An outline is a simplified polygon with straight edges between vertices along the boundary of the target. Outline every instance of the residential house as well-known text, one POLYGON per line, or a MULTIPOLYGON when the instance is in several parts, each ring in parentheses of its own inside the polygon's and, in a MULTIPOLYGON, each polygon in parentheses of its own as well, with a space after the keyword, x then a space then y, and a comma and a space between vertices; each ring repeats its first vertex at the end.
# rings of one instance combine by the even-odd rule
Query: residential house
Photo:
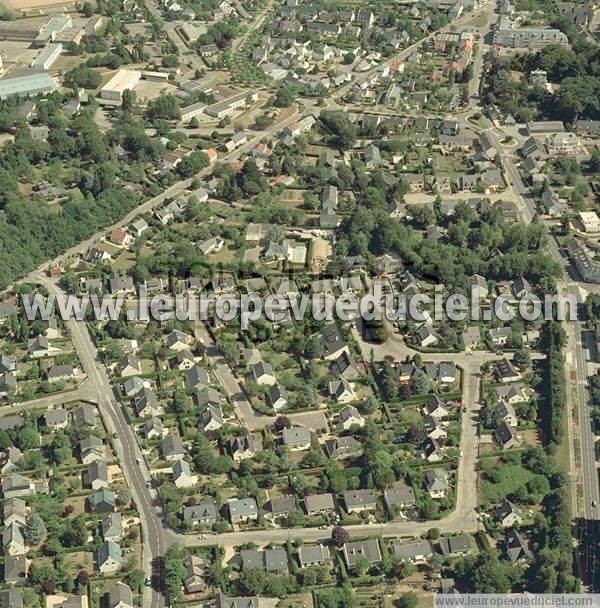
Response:
POLYGON ((286 388, 282 385, 276 383, 269 388, 267 392, 267 400, 269 404, 273 409, 276 412, 282 411, 288 407, 288 393, 286 388))
POLYGON ((383 493, 383 500, 388 510, 391 511, 396 507, 402 509, 414 506, 416 503, 416 498, 412 487, 406 485, 402 485, 397 487, 385 489, 383 493))
POLYGON ((340 460, 356 456, 360 454, 362 450, 360 442, 351 436, 345 436, 343 437, 326 439, 324 443, 324 448, 326 453, 331 459, 340 460))
POLYGON ((258 507, 254 498, 251 497, 242 499, 234 498, 227 500, 227 504, 230 520, 232 524, 243 523, 250 521, 255 521, 258 517, 258 507))
POLYGON ((122 539, 124 535, 124 533, 121 514, 116 512, 105 512, 102 517, 100 526, 103 539, 106 541, 111 541, 116 542, 122 539))
POLYGON ((505 528, 512 527, 515 525, 521 524, 523 520, 523 516, 521 510, 511 502, 505 499, 495 507, 493 513, 495 521, 496 520, 505 528))
POLYGON ((494 365, 494 370, 495 374, 499 381, 504 383, 515 382, 521 378, 521 374, 510 360, 506 359, 502 359, 494 365))
POLYGON ((24 535, 24 527, 17 522, 13 522, 9 526, 5 527, 2 534, 2 538, 4 553, 12 556, 26 554, 26 543, 24 535))
POLYGON ((94 491, 102 488, 106 488, 109 486, 108 467, 106 461, 99 459, 90 463, 87 472, 87 480, 88 484, 94 491))
POLYGON ((156 417, 152 417, 144 421, 143 426, 143 432, 146 438, 150 439, 161 438, 164 436, 165 432, 161 419, 156 417))
POLYGON ((331 493, 324 493, 322 494, 316 494, 305 496, 302 502, 307 515, 312 515, 330 513, 335 512, 335 506, 333 496, 331 493))
POLYGON ((331 361, 332 360, 337 360, 342 353, 345 352, 349 354, 349 350, 346 341, 342 336, 338 326, 334 321, 325 326, 318 336, 324 348, 323 359, 331 361))
POLYGON ((283 517, 296 510, 296 502, 294 496, 290 495, 287 495, 275 498, 270 500, 264 505, 265 517, 273 521, 281 517, 283 517))
POLYGON ((432 394, 423 404, 423 411, 424 415, 428 415, 440 419, 445 418, 449 415, 450 411, 446 404, 436 395, 432 394))
POLYGON ((84 404, 72 412, 73 425, 77 427, 82 428, 94 429, 97 424, 95 412, 94 408, 92 406, 84 404))
POLYGON ((257 550, 253 549, 241 549, 240 555, 242 566, 242 570, 253 569, 257 569, 274 574, 288 573, 288 563, 287 552, 282 548, 257 550))
POLYGON ((356 396, 352 387, 348 381, 343 378, 329 382, 329 395, 338 403, 346 403, 355 400, 356 396))
MULTIPOLYGON (((7 555, 4 557, 3 580, 6 585, 22 585, 26 580, 28 569, 28 563, 25 555, 21 554, 17 555, 7 555)), ((2 604, 2 600, 0 595, 0 607, 2 604)), ((7 606, 11 606, 10 602, 7 606)))
POLYGON ((186 449, 180 436, 176 435, 169 435, 164 438, 161 444, 161 452, 164 460, 171 462, 183 459, 186 453, 186 449))
POLYGON ((252 366, 252 376, 254 381, 259 385, 273 386, 276 382, 275 374, 270 364, 263 361, 261 361, 252 366))
POLYGON ((356 490, 348 491, 343 493, 343 499, 348 513, 359 512, 376 509, 377 505, 377 496, 374 490, 367 489, 362 490, 356 490))
POLYGON ((436 468, 425 471, 425 482, 426 488, 431 498, 436 499, 444 499, 449 488, 446 472, 441 469, 436 468))
POLYGON ((79 448, 80 446, 81 462, 84 464, 89 464, 96 460, 105 459, 105 447, 101 439, 95 436, 91 435, 80 441, 79 448))
POLYGON ((133 396, 132 405, 136 413, 139 417, 152 416, 157 416, 163 413, 162 407, 159 404, 156 394, 148 388, 145 387, 133 396))
POLYGON ((300 426, 300 427, 285 428, 282 432, 282 441, 283 445, 292 451, 299 451, 309 449, 311 442, 311 436, 309 427, 300 426))
POLYGON ((224 416, 220 405, 207 405, 200 415, 200 422, 202 425, 204 431, 215 431, 222 427, 224 423, 224 416))
POLYGON ((108 592, 107 602, 108 608, 133 608, 134 604, 132 591, 129 585, 119 582, 108 592))
POLYGON ((361 415, 356 407, 349 405, 347 405, 339 411, 338 415, 340 423, 343 429, 347 430, 354 426, 358 426, 360 427, 364 426, 366 422, 362 415, 361 415))
POLYGON ((205 581, 207 563, 204 559, 195 555, 187 555, 183 560, 183 564, 186 569, 186 575, 184 581, 184 585, 186 593, 191 594, 204 592, 206 589, 206 579, 205 581))
POLYGON ((5 527, 10 526, 13 522, 25 527, 27 511, 27 504, 22 500, 18 498, 13 498, 6 501, 3 506, 3 522, 5 527))
POLYGON ((465 556, 471 553, 472 549, 471 536, 464 534, 459 534, 459 535, 441 538, 438 542, 437 548, 443 557, 458 556, 465 556))
POLYGON ((365 540, 345 543, 342 549, 343 554, 347 567, 351 570, 356 566, 359 560, 366 559, 370 566, 381 562, 381 553, 379 543, 377 539, 369 539, 365 540))
POLYGON ((109 513, 114 512, 116 505, 116 497, 114 492, 106 488, 102 488, 91 493, 88 498, 90 511, 94 513, 109 513))
POLYGON ((492 411, 492 418, 498 425, 501 421, 511 427, 516 427, 518 423, 518 420, 513 406, 506 401, 500 400, 495 406, 492 411))
POLYGON ((251 435, 246 436, 236 437, 229 439, 228 444, 228 450, 235 462, 240 462, 240 461, 255 457, 258 451, 262 450, 262 442, 260 437, 255 437, 251 435))
POLYGON ((131 355, 126 355, 116 364, 115 369, 115 374, 119 377, 124 377, 136 375, 141 375, 142 373, 141 363, 137 357, 130 354, 131 355))
POLYGON ((216 523, 218 518, 217 513, 216 504, 213 498, 206 498, 195 505, 184 507, 183 512, 183 517, 184 521, 189 521, 195 524, 200 524, 210 526, 216 523))
POLYGON ((173 483, 178 488, 187 488, 194 487, 198 482, 198 475, 192 475, 189 463, 182 459, 177 459, 172 465, 173 483))
POLYGON ((66 410, 62 408, 58 408, 44 414, 44 422, 45 426, 53 430, 62 429, 66 427, 68 422, 68 418, 66 410))
POLYGON ((322 566, 326 564, 326 562, 330 560, 330 552, 328 547, 322 544, 314 545, 301 546, 298 550, 298 558, 301 568, 312 566, 322 566))
POLYGON ((531 562, 534 560, 534 556, 528 547, 527 543, 516 529, 511 528, 506 530, 505 535, 505 547, 507 555, 510 561, 514 563, 521 561, 531 562))
POLYGON ((113 541, 106 541, 100 545, 96 552, 96 561, 99 572, 105 574, 111 574, 120 570, 123 564, 121 547, 113 541))
POLYGON ((494 437, 497 443, 504 449, 508 449, 520 446, 520 440, 516 430, 509 426, 508 426, 506 422, 500 422, 495 430, 494 437))
POLYGON ((427 539, 419 538, 405 540, 393 540, 390 546, 393 555, 399 562, 409 562, 414 564, 423 563, 434 554, 430 543, 427 539))

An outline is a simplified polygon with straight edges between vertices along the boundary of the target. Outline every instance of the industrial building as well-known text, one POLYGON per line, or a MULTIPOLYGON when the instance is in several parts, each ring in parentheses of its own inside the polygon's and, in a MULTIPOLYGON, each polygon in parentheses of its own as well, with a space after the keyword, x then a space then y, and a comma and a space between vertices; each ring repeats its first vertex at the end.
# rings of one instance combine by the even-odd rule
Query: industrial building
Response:
POLYGON ((202 113, 206 107, 206 103, 198 102, 191 105, 185 107, 181 109, 181 119, 183 123, 188 123, 193 118, 197 116, 202 113))
POLYGON ((127 90, 133 90, 141 80, 141 71, 137 70, 131 70, 121 69, 108 81, 100 91, 100 98, 113 101, 121 102, 123 92, 127 90))
POLYGON ((252 102, 256 101, 258 98, 258 94, 254 92, 246 91, 233 96, 224 100, 214 103, 206 108, 205 112, 212 117, 220 119, 232 113, 234 110, 245 107, 248 99, 252 102))
POLYGON ((13 96, 26 96, 52 92, 56 90, 56 84, 47 72, 40 72, 18 77, 5 79, 0 80, 0 101, 13 96))
POLYGON ((167 82, 169 78, 169 73, 165 72, 153 71, 141 71, 141 77, 143 80, 155 82, 167 82))
POLYGON ((43 46, 51 41, 55 41, 62 32, 73 27, 73 21, 70 15, 66 14, 52 15, 44 22, 40 28, 37 36, 33 41, 35 46, 43 46))
POLYGON ((32 68, 40 70, 48 70, 60 55, 63 49, 63 45, 60 43, 49 43, 44 48, 39 55, 31 64, 32 68))

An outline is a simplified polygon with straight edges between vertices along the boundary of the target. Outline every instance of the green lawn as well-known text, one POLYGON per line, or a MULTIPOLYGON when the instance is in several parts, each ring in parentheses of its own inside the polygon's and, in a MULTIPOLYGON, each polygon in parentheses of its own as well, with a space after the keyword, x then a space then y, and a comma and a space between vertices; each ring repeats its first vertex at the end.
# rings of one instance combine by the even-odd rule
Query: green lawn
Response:
POLYGON ((482 484, 483 500, 492 503, 496 503, 517 490, 524 484, 534 477, 534 474, 529 471, 519 464, 502 464, 496 463, 489 468, 483 467, 486 473, 482 484))

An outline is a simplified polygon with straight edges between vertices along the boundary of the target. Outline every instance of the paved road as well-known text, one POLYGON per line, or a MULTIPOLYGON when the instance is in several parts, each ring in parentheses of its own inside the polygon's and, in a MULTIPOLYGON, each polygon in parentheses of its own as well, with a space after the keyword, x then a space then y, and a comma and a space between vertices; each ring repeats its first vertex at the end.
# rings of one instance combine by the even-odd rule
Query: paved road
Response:
MULTIPOLYGON (((195 323, 194 331, 195 338, 205 346, 206 352, 214 372, 225 393, 230 400, 242 425, 250 431, 258 431, 270 426, 275 422, 276 417, 259 414, 253 409, 230 366, 220 352, 213 339, 203 323, 199 321, 195 323)), ((327 421, 323 412, 316 412, 292 413, 286 414, 291 421, 299 425, 303 425, 315 431, 320 428, 327 427, 327 421)))
MULTIPOLYGON (((98 403, 100 413, 109 432, 117 434, 115 446, 118 458, 131 491, 140 516, 143 536, 143 554, 145 575, 150 576, 152 560, 164 554, 167 547, 164 541, 163 524, 152 506, 152 497, 145 485, 151 478, 140 449, 135 432, 124 414, 122 406, 117 400, 112 388, 106 368, 98 357, 98 352, 90 336, 87 326, 84 322, 69 320, 67 323, 73 344, 90 383, 90 394, 94 395, 98 403)), ((163 595, 145 585, 143 606, 150 608, 158 608, 164 605, 163 595)), ((44 277, 40 277, 40 282, 52 293, 59 296, 63 293, 55 283, 44 277)))
MULTIPOLYGON (((595 448, 595 438, 591 415, 587 358, 582 342, 583 325, 580 321, 566 323, 567 333, 572 333, 574 346, 573 363, 577 377, 576 385, 581 461, 581 475, 579 480, 583 490, 583 519, 580 526, 582 537, 588 539, 590 546, 597 545, 600 526, 600 493, 595 448), (597 506, 591 506, 594 500, 597 506)), ((512 184, 513 189, 521 201, 526 221, 531 222, 537 215, 536 205, 521 177, 513 152, 503 151, 500 144, 500 157, 502 165, 512 184)), ((566 292, 574 296, 579 305, 583 303, 582 291, 586 286, 575 281, 570 277, 567 269, 569 262, 553 237, 549 237, 548 250, 551 256, 561 267, 563 274, 562 280, 566 288, 566 292)), ((591 583, 593 571, 600 566, 597 562, 598 556, 591 552, 582 556, 584 572, 591 583)), ((499 146, 499 139, 494 130, 490 130, 491 137, 499 146)), ((567 388, 572 385, 571 377, 567 377, 567 388)))
POLYGON ((232 49, 234 53, 242 49, 248 39, 252 33, 262 26, 275 0, 269 0, 264 8, 248 28, 245 33, 234 41, 232 45, 232 49))
POLYGON ((73 390, 64 392, 57 393, 31 400, 0 407, 0 416, 13 414, 24 411, 35 409, 44 409, 70 402, 89 398, 91 394, 91 382, 87 379, 82 382, 80 386, 73 390))
MULTIPOLYGON (((162 193, 144 202, 114 224, 99 231, 87 239, 72 247, 54 259, 43 263, 18 282, 37 282, 39 275, 47 271, 50 267, 63 264, 70 258, 81 254, 95 244, 106 234, 118 228, 124 227, 131 223, 138 216, 151 211, 167 200, 175 198, 183 193, 190 187, 194 179, 208 176, 214 168, 210 166, 201 171, 192 178, 179 181, 168 188, 162 193)), ((249 137, 247 143, 241 146, 237 150, 219 157, 219 162, 231 162, 237 160, 253 146, 262 140, 272 137, 291 123, 297 121, 302 114, 297 110, 285 118, 278 121, 268 129, 249 137)))

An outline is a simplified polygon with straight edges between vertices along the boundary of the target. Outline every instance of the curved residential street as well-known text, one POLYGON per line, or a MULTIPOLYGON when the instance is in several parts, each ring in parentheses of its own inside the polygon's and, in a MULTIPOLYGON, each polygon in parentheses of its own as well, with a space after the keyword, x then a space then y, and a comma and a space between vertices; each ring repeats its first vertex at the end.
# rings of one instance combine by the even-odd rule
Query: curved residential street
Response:
MULTIPOLYGON (((330 538, 331 526, 325 529, 315 528, 274 529, 232 532, 199 539, 197 535, 182 535, 166 527, 159 508, 152 506, 157 493, 146 486, 151 477, 138 442, 138 438, 112 388, 107 370, 99 358, 86 324, 80 321, 70 320, 67 325, 87 379, 77 391, 68 396, 97 402, 103 420, 109 432, 116 433, 115 448, 140 516, 143 535, 143 563, 146 576, 151 577, 153 560, 164 555, 167 548, 172 544, 192 546, 206 545, 235 546, 248 542, 263 544, 270 542, 284 542, 289 538, 301 538, 306 541, 318 541, 330 538)), ((479 528, 475 508, 477 503, 476 480, 476 464, 478 448, 477 422, 480 406, 480 360, 471 356, 463 368, 463 401, 467 409, 462 418, 461 457, 457 476, 456 509, 444 519, 421 522, 397 522, 382 524, 353 525, 345 527, 352 536, 375 535, 390 536, 416 536, 435 526, 445 533, 472 532, 479 528)), ((249 404, 243 395, 231 370, 217 353, 220 369, 219 380, 229 379, 236 382, 230 389, 237 393, 236 408, 241 403, 249 404)), ((144 607, 157 608, 166 604, 163 595, 151 585, 144 588, 144 607)), ((37 280, 56 296, 65 295, 54 281, 39 275, 37 280)), ((22 410, 55 405, 56 399, 43 399, 19 405, 22 410)), ((255 428, 263 428, 274 420, 270 417, 258 416, 252 411, 251 425, 255 428)), ((246 423, 244 408, 236 410, 241 420, 246 423)), ((441 354, 430 359, 443 358, 441 354)))

